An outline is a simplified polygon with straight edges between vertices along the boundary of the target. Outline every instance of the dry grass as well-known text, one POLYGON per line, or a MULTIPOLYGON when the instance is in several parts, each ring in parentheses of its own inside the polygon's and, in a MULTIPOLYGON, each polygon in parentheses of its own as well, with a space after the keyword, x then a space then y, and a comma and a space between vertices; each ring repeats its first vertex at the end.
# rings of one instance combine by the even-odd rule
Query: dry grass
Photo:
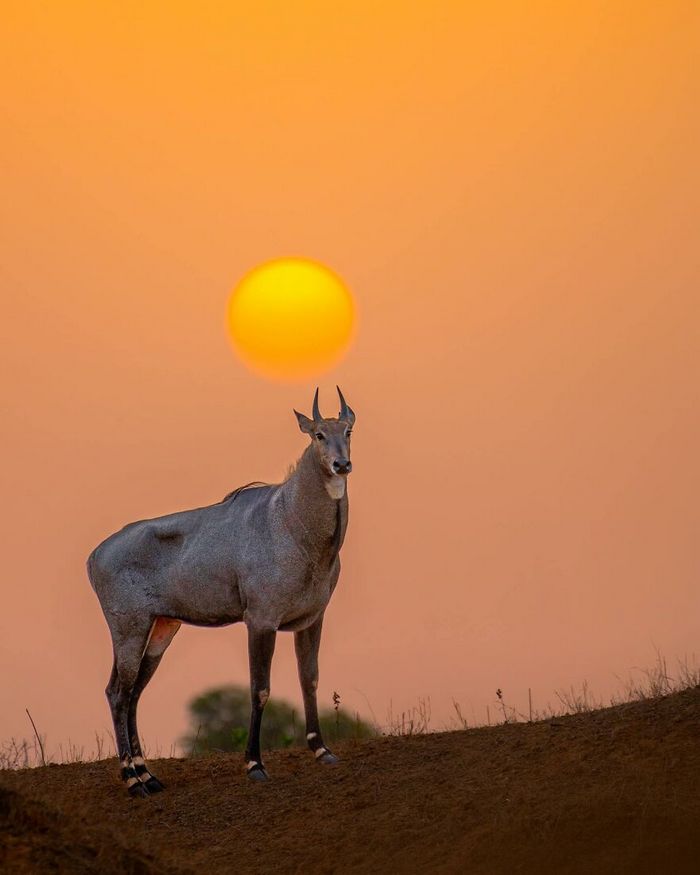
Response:
POLYGON ((432 717, 430 697, 426 698, 419 698, 417 705, 399 713, 395 714, 393 710, 393 702, 390 700, 386 724, 382 727, 378 727, 378 734, 396 736, 409 736, 426 734, 431 731, 430 726, 432 717))
MULTIPOLYGON (((620 691, 612 695, 607 703, 592 692, 587 681, 554 691, 558 705, 546 704, 544 708, 533 708, 531 690, 528 690, 528 714, 510 704, 503 688, 496 689, 492 706, 486 705, 486 721, 468 720, 460 703, 453 698, 454 717, 447 724, 437 728, 433 727, 430 697, 419 698, 416 705, 396 712, 391 700, 385 722, 371 721, 379 736, 412 736, 447 730, 463 730, 501 724, 542 722, 570 715, 587 714, 607 707, 646 700, 653 700, 700 686, 700 667, 694 654, 677 660, 675 668, 670 670, 665 656, 658 652, 651 668, 633 668, 627 678, 618 678, 620 691)), ((35 735, 30 740, 13 738, 0 744, 0 770, 17 770, 49 764, 64 764, 96 762, 116 755, 113 735, 95 732, 95 749, 88 751, 70 741, 49 749, 46 735, 39 731, 31 720, 35 735)), ((144 746, 147 757, 153 759, 163 756, 163 749, 157 744, 152 747, 144 746)), ((173 743, 167 753, 171 758, 178 755, 173 743)), ((340 704, 340 695, 334 693, 336 707, 340 704)))
MULTIPOLYGON (((694 654, 677 660, 675 668, 671 671, 665 657, 657 650, 654 664, 649 668, 633 668, 626 679, 618 678, 620 691, 613 694, 607 702, 592 692, 587 680, 553 692, 558 704, 547 703, 543 708, 533 708, 532 691, 528 689, 528 705, 527 714, 510 704, 507 695, 501 687, 497 688, 492 704, 486 706, 486 721, 480 721, 475 718, 470 722, 465 715, 463 707, 456 699, 452 700, 454 716, 443 728, 447 730, 476 728, 501 724, 542 722, 570 715, 591 713, 607 707, 633 702, 656 699, 700 686, 700 667, 694 654)), ((377 727, 380 733, 386 735, 409 735, 422 734, 434 731, 431 727, 430 699, 419 699, 417 706, 401 711, 397 717, 390 706, 387 723, 377 727)))
MULTIPOLYGON (((0 744, 0 770, 14 770, 38 767, 44 765, 61 765, 96 762, 117 756, 113 736, 109 733, 102 733, 95 731, 95 748, 86 751, 85 746, 76 744, 70 739, 65 743, 59 742, 54 748, 48 745, 46 734, 38 732, 30 739, 23 739, 12 738, 0 744)), ((149 746, 144 744, 146 757, 155 759, 162 757, 164 753, 160 745, 149 746)), ((174 758, 177 754, 174 743, 165 754, 174 758)))

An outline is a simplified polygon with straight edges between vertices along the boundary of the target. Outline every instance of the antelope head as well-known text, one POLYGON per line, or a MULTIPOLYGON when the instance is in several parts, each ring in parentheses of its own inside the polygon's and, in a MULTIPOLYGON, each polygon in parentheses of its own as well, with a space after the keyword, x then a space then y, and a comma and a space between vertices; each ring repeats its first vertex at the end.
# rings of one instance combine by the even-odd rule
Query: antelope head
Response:
POLYGON ((339 387, 337 387, 340 403, 340 410, 337 418, 324 418, 320 413, 318 401, 318 387, 315 391, 311 419, 295 410, 295 414, 302 432, 309 435, 316 458, 323 475, 327 492, 334 499, 342 498, 345 493, 346 479, 352 468, 350 457, 350 438, 356 415, 347 404, 339 387))

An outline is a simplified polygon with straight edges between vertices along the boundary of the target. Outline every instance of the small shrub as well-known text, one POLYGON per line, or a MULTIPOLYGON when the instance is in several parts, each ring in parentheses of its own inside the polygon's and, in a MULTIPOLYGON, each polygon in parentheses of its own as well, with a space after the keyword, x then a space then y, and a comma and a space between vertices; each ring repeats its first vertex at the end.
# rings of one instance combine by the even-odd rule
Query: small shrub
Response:
MULTIPOLYGON (((191 755, 205 753, 209 751, 243 751, 246 745, 250 715, 250 695, 247 689, 234 686, 226 686, 213 689, 201 694, 190 702, 189 708, 192 731, 180 741, 182 748, 191 755)), ((261 743, 264 750, 281 749, 306 745, 304 717, 290 703, 278 699, 270 698, 266 705, 261 730, 261 743)), ((352 716, 339 707, 340 698, 334 701, 334 707, 320 711, 319 719, 322 735, 329 744, 340 739, 356 739, 369 737, 375 733, 373 727, 360 719, 359 715, 352 716)))

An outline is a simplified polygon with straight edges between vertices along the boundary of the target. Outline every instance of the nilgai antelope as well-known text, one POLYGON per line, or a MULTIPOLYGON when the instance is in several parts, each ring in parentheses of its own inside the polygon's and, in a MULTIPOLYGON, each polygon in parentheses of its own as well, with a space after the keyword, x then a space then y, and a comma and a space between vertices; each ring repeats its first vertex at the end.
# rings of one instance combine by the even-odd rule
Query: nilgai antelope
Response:
POLYGON ((123 782, 132 796, 145 796, 165 789, 145 763, 137 728, 137 702, 182 623, 201 626, 221 626, 242 621, 247 625, 251 697, 251 720, 245 756, 248 777, 259 782, 268 778, 261 756, 260 731, 264 708, 270 694, 270 671, 277 631, 294 631, 297 662, 305 712, 308 745, 319 763, 330 764, 338 761, 322 740, 317 709, 318 656, 324 613, 339 579, 341 550, 348 521, 347 475, 351 472, 350 437, 355 416, 338 387, 340 410, 338 418, 322 418, 316 389, 311 419, 295 411, 300 429, 312 439, 285 482, 274 485, 253 485, 239 488, 214 505, 133 523, 103 541, 87 559, 88 574, 112 635, 114 662, 106 693, 111 710, 123 782))

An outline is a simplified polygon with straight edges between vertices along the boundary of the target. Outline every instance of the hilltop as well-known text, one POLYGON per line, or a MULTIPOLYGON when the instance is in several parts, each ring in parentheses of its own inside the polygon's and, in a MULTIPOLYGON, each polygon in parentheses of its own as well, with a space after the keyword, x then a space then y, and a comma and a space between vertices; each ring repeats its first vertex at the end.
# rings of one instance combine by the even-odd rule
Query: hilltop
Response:
POLYGON ((150 873, 170 872, 245 873, 418 872, 521 873, 688 873, 698 871, 700 854, 700 688, 658 698, 546 721, 405 737, 385 737, 337 746, 344 762, 336 768, 319 768, 304 750, 273 752, 265 759, 273 780, 262 786, 245 781, 240 755, 221 754, 193 760, 165 759, 153 763, 155 773, 168 785, 168 792, 145 800, 129 800, 116 778, 116 760, 0 772, 0 870, 9 872, 150 873))

